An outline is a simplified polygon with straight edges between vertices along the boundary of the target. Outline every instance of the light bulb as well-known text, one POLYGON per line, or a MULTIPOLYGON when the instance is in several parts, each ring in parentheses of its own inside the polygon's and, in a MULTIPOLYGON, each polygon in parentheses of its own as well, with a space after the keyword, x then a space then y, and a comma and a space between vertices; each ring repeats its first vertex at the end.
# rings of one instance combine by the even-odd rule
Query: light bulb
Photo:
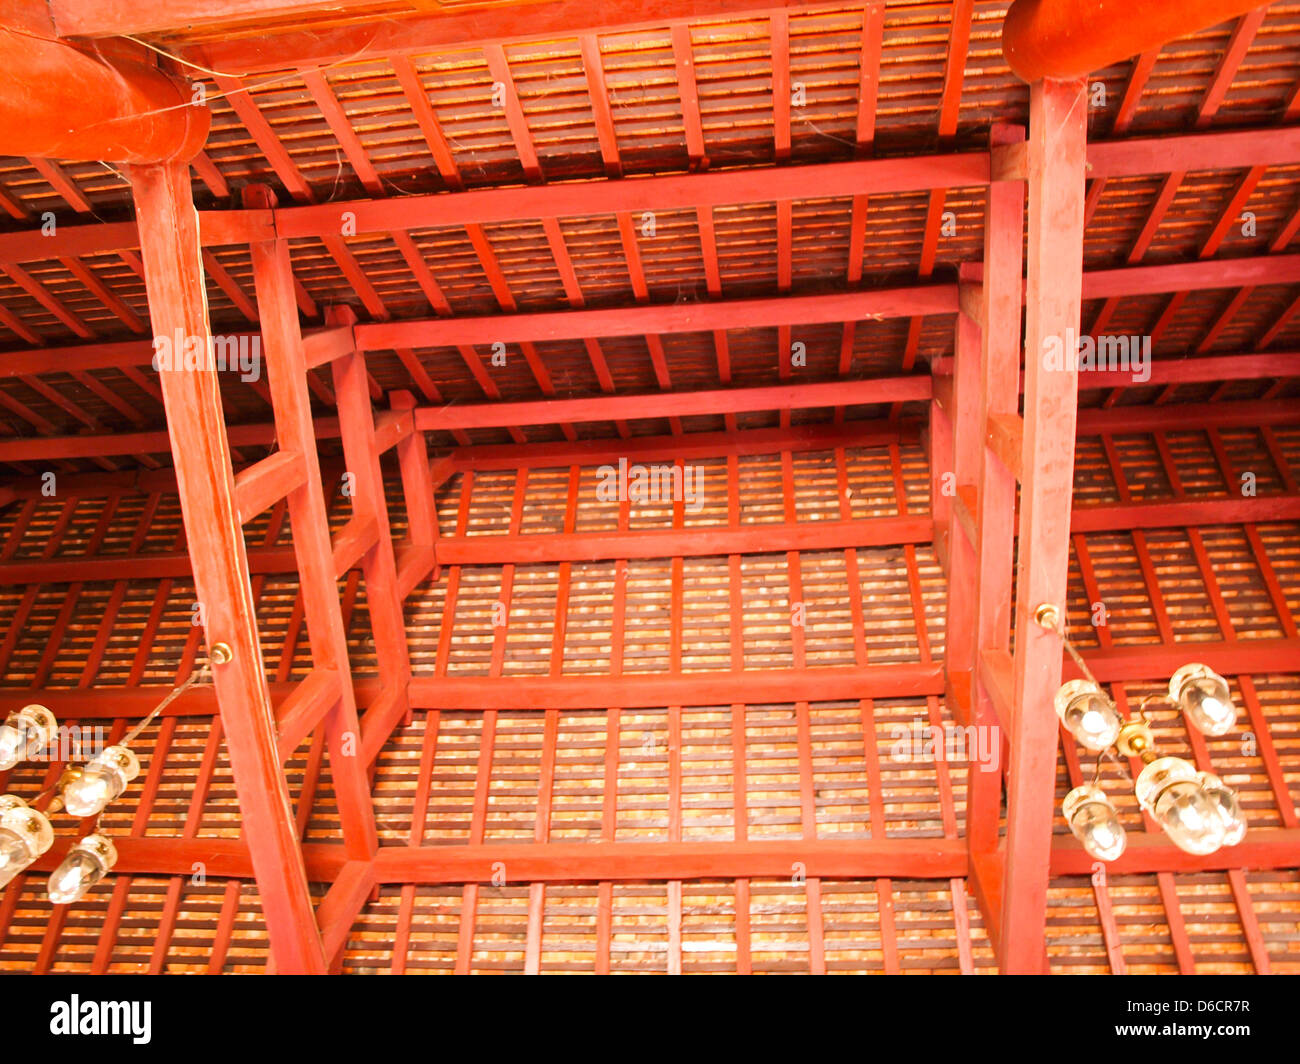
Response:
POLYGON ((1203 771, 1198 774, 1198 779, 1202 789, 1213 804, 1223 824, 1225 833, 1222 845, 1229 846, 1237 845, 1243 839, 1247 829, 1247 821, 1241 808, 1235 791, 1230 788, 1215 774, 1203 771))
POLYGON ((1214 736, 1225 734, 1235 726, 1237 713, 1227 681, 1204 665, 1192 663, 1179 668, 1171 678, 1169 688, 1171 701, 1180 706, 1187 717, 1203 734, 1214 736))
POLYGON ((100 882, 117 861, 117 852, 111 840, 105 836, 93 834, 81 839, 70 849, 62 862, 50 876, 47 889, 49 900, 55 904, 71 904, 77 902, 96 884, 100 882))
POLYGON ((6 886, 15 877, 49 849, 54 839, 53 829, 44 814, 27 806, 21 798, 11 795, 0 796, 0 888, 6 886))
POLYGON ((33 704, 12 713, 0 727, 0 771, 6 771, 16 766, 20 761, 33 756, 45 748, 56 733, 57 725, 54 715, 45 707, 33 704))
POLYGON ((1198 855, 1213 853, 1224 844, 1226 831, 1223 820, 1212 797, 1203 790, 1195 766, 1178 757, 1161 757, 1147 764, 1139 775, 1135 788, 1139 802, 1155 818, 1172 842, 1186 852, 1198 855))
POLYGON ((1121 856, 1126 847, 1126 833, 1107 795, 1096 785, 1088 784, 1074 788, 1064 799, 1062 812, 1072 832, 1091 856, 1102 861, 1112 861, 1121 856))
POLYGON ((1122 720, 1113 703, 1097 685, 1084 678, 1066 682, 1058 691, 1054 700, 1056 713, 1066 728, 1084 748, 1092 752, 1099 752, 1113 745, 1117 739, 1122 720))
POLYGON ((62 797, 64 807, 71 816, 84 817, 96 815, 111 801, 120 795, 139 772, 140 768, 136 755, 126 746, 110 746, 86 764, 79 773, 68 780, 63 786, 62 797))

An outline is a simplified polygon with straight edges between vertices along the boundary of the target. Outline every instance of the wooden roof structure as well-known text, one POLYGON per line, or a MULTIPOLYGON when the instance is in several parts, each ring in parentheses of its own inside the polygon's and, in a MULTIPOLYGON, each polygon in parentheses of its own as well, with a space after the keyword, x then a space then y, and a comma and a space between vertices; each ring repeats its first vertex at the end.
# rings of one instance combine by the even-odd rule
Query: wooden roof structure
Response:
MULTIPOLYGON (((181 101, 85 125, 86 143, 164 136, 183 107, 211 122, 199 152, 182 157, 4 155, 0 173, 0 710, 46 704, 60 721, 117 740, 224 642, 233 658, 179 698, 135 740, 142 773, 98 822, 120 854, 113 873, 76 906, 50 905, 44 879, 78 834, 65 816, 55 847, 0 894, 0 972, 1300 972, 1300 2, 1249 9, 1080 76, 1021 81, 1002 53, 1007 1, 817 3, 809 0, 204 0, 51 1, 0 10, 0 49, 47 46, 181 101), (1243 721, 1229 736, 1203 737, 1170 708, 1151 715, 1162 748, 1217 772, 1237 790, 1251 823, 1245 842, 1200 859, 1176 849, 1136 804, 1126 765, 1100 766, 1130 838, 1124 857, 1097 868, 1061 819, 1060 800, 1094 768, 1052 711, 1052 694, 1078 670, 1032 612, 1058 602, 1090 667, 1127 714, 1191 659, 1228 677, 1243 721), (1055 371, 1036 354, 1061 337, 1149 340, 1147 366, 1055 371), (608 496, 620 464, 685 477, 690 497, 608 496), (187 341, 213 338, 228 367, 179 366, 187 341), (994 736, 984 752, 924 736, 994 736)), ((0 152, 45 144, 59 115, 11 117, 0 84, 0 152)), ((60 777, 58 760, 4 772, 4 791, 32 799, 60 777)))

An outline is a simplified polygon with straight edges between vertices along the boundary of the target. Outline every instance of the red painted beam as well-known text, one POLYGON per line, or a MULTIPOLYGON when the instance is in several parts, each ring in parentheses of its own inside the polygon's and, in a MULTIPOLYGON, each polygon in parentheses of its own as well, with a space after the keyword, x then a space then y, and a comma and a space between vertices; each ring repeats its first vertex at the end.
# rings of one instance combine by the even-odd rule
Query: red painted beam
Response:
MULTIPOLYGON (((967 875, 967 858, 963 839, 876 839, 658 843, 543 843, 381 847, 371 868, 377 883, 491 883, 504 863, 508 883, 678 880, 752 877, 787 878, 793 865, 802 863, 808 876, 830 878, 879 877, 944 880, 967 875)), ((1293 868, 1300 845, 1300 828, 1252 828, 1242 843, 1199 858, 1177 849, 1163 836, 1133 831, 1126 854, 1109 866, 1112 874, 1293 868)), ((245 844, 240 839, 167 836, 117 836, 114 840, 119 856, 115 874, 191 876, 195 863, 202 863, 210 877, 252 879, 252 867, 245 844)), ((343 845, 311 842, 303 847, 306 870, 311 883, 334 883, 349 863, 343 845)), ((1055 836, 1051 853, 1052 876, 1091 876, 1094 862, 1072 838, 1055 836)), ((53 871, 75 839, 64 835, 32 867, 37 874, 53 871)))
MULTIPOLYGON (((679 436, 610 437, 536 444, 480 445, 459 449, 449 454, 455 470, 515 469, 524 466, 539 468, 548 466, 597 465, 605 463, 613 451, 629 460, 658 459, 667 461, 760 454, 775 454, 784 451, 802 452, 849 447, 879 446, 893 442, 914 442, 920 437, 920 423, 915 420, 879 420, 848 421, 838 425, 829 423, 798 424, 785 428, 689 433, 679 436)), ((23 490, 39 491, 39 480, 23 482, 23 490)))
MULTIPOLYGON (((626 558, 654 558, 766 553, 794 550, 832 550, 933 541, 933 523, 929 516, 839 521, 755 524, 737 529, 714 525, 692 526, 689 530, 650 530, 614 533, 499 535, 439 539, 439 564, 497 565, 626 558)), ((1281 494, 1250 497, 1154 500, 1075 506, 1071 514, 1071 533, 1300 521, 1300 495, 1281 494)), ((0 563, 0 586, 188 578, 193 574, 188 553, 171 551, 140 555, 102 555, 44 558, 0 563)), ((254 574, 277 574, 297 571, 292 548, 253 548, 248 551, 249 571, 254 574)), ((531 461, 526 447, 495 461, 477 462, 472 448, 458 453, 457 468, 512 469, 531 461)), ((347 554, 347 568, 354 568, 375 539, 356 526, 358 547, 347 554)), ((549 460, 561 466, 588 458, 577 453, 567 457, 557 453, 549 460)), ((682 458, 719 456, 716 442, 682 458)), ((661 446, 625 456, 661 457, 666 453, 661 446)), ((746 453, 772 453, 768 444, 746 453)), ((607 455, 610 441, 601 441, 607 455)))
MULTIPOLYGON (((223 712, 223 726, 250 852, 255 869, 272 950, 281 973, 322 973, 324 960, 288 793, 275 744, 274 723, 258 634, 242 531, 235 508, 235 490, 216 370, 172 369, 159 374, 168 419, 172 451, 198 599, 205 607, 207 645, 223 642, 232 649, 232 661, 215 667, 213 682, 223 712)), ((131 177, 143 241, 142 249, 152 325, 157 334, 195 337, 205 346, 210 335, 195 212, 186 164, 133 168, 131 177)))
MULTIPOLYGON (((1149 375, 1145 381, 1135 381, 1131 371, 1098 369, 1089 370, 1080 380, 1080 390, 1160 386, 1233 380, 1282 379, 1300 377, 1300 352, 1268 352, 1189 357, 1153 357, 1148 365, 1149 375)), ((934 360, 932 372, 937 375, 951 374, 952 359, 946 355, 934 360)), ((1020 384, 1023 389, 1023 375, 1020 384)))
MULTIPOLYGON (((228 38, 185 50, 186 57, 205 66, 248 73, 282 69, 287 62, 327 64, 364 54, 375 55, 402 55, 460 49, 470 44, 546 41, 614 31, 655 30, 682 23, 757 16, 777 8, 800 9, 815 4, 815 0, 613 0, 596 5, 585 0, 556 0, 529 5, 526 21, 511 6, 411 15, 405 18, 372 19, 260 37, 228 38)), ((184 25, 166 0, 145 0, 158 19, 168 19, 166 29, 184 25)), ((115 35, 127 20, 100 17, 95 24, 100 35, 115 35)), ((182 9, 210 19, 213 13, 196 0, 183 0, 182 9)), ((71 0, 59 0, 65 8, 72 6, 71 0)), ((237 0, 243 5, 256 0, 237 0)))
MULTIPOLYGON (((433 227, 474 226, 517 221, 521 218, 547 219, 708 208, 754 202, 790 201, 816 197, 983 186, 990 180, 989 154, 973 152, 787 166, 776 169, 739 169, 706 173, 650 176, 614 181, 566 182, 553 185, 431 194, 260 209, 209 211, 200 213, 200 232, 203 246, 221 246, 269 239, 337 236, 340 211, 354 214, 356 234, 392 234, 433 227)), ((127 250, 139 246, 134 222, 62 227, 48 235, 36 230, 0 235, 0 265, 127 250)))
POLYGON ((1085 300, 1199 290, 1233 288, 1249 285, 1282 285, 1300 281, 1300 253, 1229 259, 1216 259, 1148 266, 1134 266, 1089 271, 1083 275, 1082 293, 1085 300))
POLYGON ((1300 405, 1292 400, 1242 400, 1204 403, 1153 405, 1149 404, 1079 410, 1077 416, 1077 435, 1090 436, 1104 433, 1123 434, 1197 430, 1208 428, 1251 427, 1300 423, 1300 405))
POLYGON ((1153 500, 1114 504, 1075 506, 1071 512, 1070 530, 1074 533, 1156 528, 1191 527, 1206 525, 1256 523, 1280 521, 1300 521, 1300 497, 1291 493, 1245 497, 1195 499, 1153 500))
POLYGON ((858 667, 839 666, 796 669, 705 671, 673 675, 651 674, 626 674, 616 677, 496 677, 453 675, 436 677, 419 674, 413 676, 410 689, 411 706, 418 709, 572 709, 718 705, 846 699, 912 697, 941 694, 943 689, 942 667, 938 664, 883 664, 858 667))
POLYGON ((619 532, 444 537, 437 542, 437 557, 440 565, 491 565, 729 555, 804 550, 829 550, 931 542, 934 527, 929 516, 872 518, 857 520, 757 524, 739 528, 696 526, 683 530, 672 529, 619 532))
MULTIPOLYGON (((652 436, 618 439, 610 437, 536 444, 478 445, 454 450, 438 459, 449 475, 463 469, 514 469, 524 466, 599 465, 607 461, 612 448, 630 461, 647 457, 668 460, 779 453, 784 450, 801 452, 849 447, 877 446, 893 442, 915 442, 921 433, 919 421, 859 420, 841 424, 811 423, 782 428, 692 433, 680 437, 652 436)), ((97 497, 108 495, 175 491, 175 476, 169 469, 60 475, 58 482, 60 496, 97 497)), ((41 477, 26 476, 0 483, 15 498, 44 498, 41 477)), ((335 419, 317 419, 317 438, 338 437, 338 427, 335 419)), ((343 463, 336 459, 322 463, 326 478, 336 483, 343 470, 343 463)), ((263 547, 250 552, 250 564, 254 573, 279 571, 260 567, 263 547)), ((257 429, 266 444, 274 438, 272 425, 257 429)), ((245 427, 231 426, 227 430, 232 439, 245 427)), ((167 560, 166 552, 147 556, 167 560)), ((103 453, 132 453, 114 449, 103 453)), ((159 433, 159 448, 164 449, 164 441, 159 433)), ((5 453, 0 440, 0 457, 5 453)))
POLYGON ((1080 78, 1118 62, 1241 15, 1260 5, 1257 0, 1184 0, 1174 5, 1162 0, 1129 0, 1121 11, 1103 0, 1015 0, 1005 15, 1002 33, 1002 52, 1012 70, 1025 81, 1080 78))
MULTIPOLYGON (((783 409, 787 410, 925 400, 930 397, 930 378, 926 375, 868 380, 775 385, 751 388, 629 395, 603 395, 598 397, 417 408, 415 412, 415 427, 422 431, 627 420, 783 409)), ((618 452, 616 443, 608 453, 618 452)))
MULTIPOLYGON (((378 844, 369 785, 365 769, 353 754, 360 728, 351 678, 346 630, 339 601, 336 570, 313 423, 303 338, 300 331, 288 241, 279 239, 255 242, 250 249, 260 324, 267 339, 266 363, 279 448, 303 458, 301 477, 287 496, 299 590, 314 666, 340 678, 340 696, 323 724, 345 844, 354 859, 370 858, 378 844)), ((251 185, 242 189, 245 204, 268 208, 275 200, 266 186, 251 185)), ((342 408, 339 423, 347 427, 342 408)))
POLYGON ((212 118, 208 108, 192 99, 188 83, 139 58, 118 52, 89 52, 58 39, 43 6, 6 3, 0 11, 0 150, 4 155, 141 164, 191 160, 203 147, 212 118))
POLYGON ((820 295, 784 296, 692 304, 648 305, 455 318, 357 324, 356 343, 364 351, 551 341, 565 339, 662 334, 786 325, 806 325, 853 320, 953 313, 957 310, 956 286, 938 284, 820 295))
POLYGON ((507 883, 725 879, 741 877, 789 877, 791 868, 800 865, 808 877, 845 877, 948 878, 965 875, 966 855, 960 839, 878 839, 685 843, 528 843, 508 845, 393 847, 382 849, 374 864, 376 881, 383 883, 492 883, 503 867, 507 883))
POLYGON ((1033 614, 1039 603, 1064 603, 1067 581, 1078 374, 1072 359, 1055 368, 1043 356, 1049 340, 1079 333, 1081 303, 1087 99, 1085 82, 1038 82, 1030 88, 1029 223, 1026 293, 1024 433, 1016 585, 1014 711, 1008 779, 1005 877, 1003 881, 1000 965, 1004 973, 1038 973, 1043 970, 1058 725, 1051 703, 1060 681, 1060 650, 1058 637, 1037 627, 1033 614))
MULTIPOLYGON (((135 454, 164 454, 171 448, 166 431, 151 431, 97 435, 16 438, 0 440, 0 462, 49 461, 58 459, 135 454)), ((266 423, 227 426, 228 445, 235 448, 270 445, 274 440, 274 426, 266 423)), ((329 417, 315 420, 316 439, 333 439, 339 436, 338 421, 329 417)))
MULTIPOLYGON (((823 667, 800 670, 708 671, 668 677, 655 674, 609 677, 438 677, 416 674, 412 686, 412 705, 419 709, 591 709, 677 705, 789 702, 846 698, 942 695, 942 671, 937 665, 911 664, 894 666, 823 667)), ((1300 639, 1286 638, 1127 645, 1086 651, 1085 658, 1102 683, 1163 679, 1188 661, 1202 661, 1225 676, 1300 672, 1300 639)), ((137 719, 149 713, 171 688, 126 686, 94 688, 0 688, 0 710, 5 713, 35 701, 48 706, 57 716, 85 720, 137 719)), ((199 687, 186 692, 165 709, 163 716, 211 717, 219 710, 211 687, 199 687)), ((268 685, 277 720, 293 707, 294 683, 268 685)), ((371 706, 382 692, 377 678, 358 676, 354 683, 358 705, 371 706)), ((1063 674, 1067 679, 1080 674, 1068 659, 1063 674)))
MULTIPOLYGON (((1192 641, 1170 644, 1113 645, 1088 651, 1084 657, 1100 682, 1109 683, 1147 680, 1166 680, 1178 668, 1190 662, 1201 662, 1223 675, 1300 673, 1300 640, 1290 638, 1242 639, 1230 640, 1192 641)), ((1075 664, 1067 659, 1065 663, 1065 674, 1068 679, 1082 675, 1075 664)))
MULTIPOLYGON (((1195 856, 1178 849, 1162 833, 1128 832, 1125 854, 1107 865, 1107 875, 1145 875, 1162 872, 1188 873, 1237 869, 1255 870, 1295 868, 1300 858, 1300 829, 1251 827, 1240 844, 1223 848, 1208 856, 1195 856)), ((1050 869, 1053 876, 1092 876, 1096 862, 1072 836, 1057 836, 1054 840, 1050 869)))

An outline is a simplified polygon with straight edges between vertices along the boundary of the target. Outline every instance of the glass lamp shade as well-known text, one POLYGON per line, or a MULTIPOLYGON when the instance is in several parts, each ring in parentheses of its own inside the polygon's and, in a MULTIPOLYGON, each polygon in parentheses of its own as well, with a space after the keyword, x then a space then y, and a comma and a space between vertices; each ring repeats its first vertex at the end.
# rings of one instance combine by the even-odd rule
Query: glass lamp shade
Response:
POLYGON ((10 795, 0 796, 0 888, 7 886, 10 881, 50 848, 54 838, 53 828, 44 814, 27 806, 23 799, 10 795))
POLYGON ((1207 772, 1199 772, 1198 779, 1202 789, 1210 799, 1223 823, 1225 833, 1222 845, 1229 846, 1237 845, 1243 839, 1247 829, 1247 821, 1241 808, 1235 791, 1228 787, 1217 775, 1207 772))
POLYGON ((1115 744, 1123 721, 1113 703, 1097 685, 1085 679, 1067 681, 1058 691, 1054 700, 1055 710, 1062 723, 1084 748, 1092 752, 1099 752, 1115 744))
POLYGON ((71 816, 84 817, 96 815, 110 802, 120 795, 140 771, 139 761, 134 753, 126 746, 110 746, 86 764, 79 774, 65 783, 62 792, 64 807, 71 816))
POLYGON ((45 707, 33 704, 26 706, 10 715, 0 727, 0 771, 6 771, 13 768, 21 761, 33 756, 46 747, 57 731, 57 724, 54 715, 45 707))
POLYGON ((1102 861, 1112 861, 1122 855, 1126 847, 1126 833, 1108 797, 1097 785, 1088 784, 1077 787, 1067 794, 1062 807, 1063 814, 1072 832, 1091 856, 1102 861))
POLYGON ((1177 757, 1161 757, 1146 765, 1138 777, 1135 790, 1139 801, 1155 818, 1172 842, 1186 852, 1198 855, 1212 854, 1224 844, 1226 833, 1224 823, 1213 798, 1203 790, 1196 769, 1191 763, 1177 757))
POLYGON ((99 882, 116 863, 117 853, 112 841, 104 835, 92 834, 81 839, 71 848, 60 865, 50 876, 47 889, 49 900, 55 904, 71 904, 80 900, 93 886, 99 882))
POLYGON ((1227 681, 1206 666, 1193 663, 1184 666, 1175 672, 1170 681, 1169 690, 1171 700, 1180 707, 1190 722, 1203 734, 1214 736, 1225 734, 1233 728, 1236 722, 1237 712, 1227 681))

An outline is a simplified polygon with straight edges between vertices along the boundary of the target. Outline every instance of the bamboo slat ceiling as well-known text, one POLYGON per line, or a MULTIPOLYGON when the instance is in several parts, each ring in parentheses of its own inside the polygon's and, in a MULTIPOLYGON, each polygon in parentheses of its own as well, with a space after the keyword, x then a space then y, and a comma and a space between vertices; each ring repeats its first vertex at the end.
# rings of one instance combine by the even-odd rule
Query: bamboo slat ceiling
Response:
MULTIPOLYGON (((376 407, 409 390, 421 408, 404 431, 431 444, 437 555, 394 595, 405 623, 412 715, 361 731, 375 759, 371 793, 381 853, 337 943, 344 972, 731 971, 981 972, 997 969, 968 848, 979 766, 966 756, 889 757, 899 732, 953 723, 948 539, 930 402, 948 409, 959 267, 982 259, 990 125, 1027 125, 1030 94, 1001 58, 1002 2, 832 4, 610 0, 573 32, 575 3, 387 2, 136 0, 129 8, 50 1, 59 33, 146 55, 201 85, 214 125, 193 171, 213 332, 258 330, 249 228, 275 225, 289 236, 299 315, 309 335, 349 306, 376 407), (598 464, 622 456, 695 463, 714 488, 699 512, 597 498, 598 464), (797 382, 830 384, 837 406, 725 405, 605 411, 603 404, 785 384, 791 343, 808 349, 797 382), (576 423, 458 425, 459 410, 546 398, 599 401, 576 423), (861 191, 833 167, 896 160, 895 187, 861 191), (666 846, 665 863, 634 876, 619 863, 647 842, 666 846), (275 217, 241 209, 248 184, 274 188, 275 217), (504 885, 466 870, 469 859, 511 863, 504 885), (886 377, 902 390, 892 402, 870 396, 886 377)), ((1192 649, 1226 674, 1253 741, 1196 734, 1172 711, 1152 715, 1163 750, 1213 765, 1238 791, 1252 823, 1246 843, 1202 863, 1140 844, 1100 880, 1054 816, 1046 922, 1048 967, 1054 972, 1296 972, 1300 875, 1292 859, 1300 793, 1297 506, 1300 312, 1300 3, 1278 3, 1096 73, 1090 78, 1083 329, 1153 337, 1152 380, 1105 373, 1081 379, 1065 615, 1094 669, 1129 711, 1192 649), (1242 500, 1240 471, 1253 475, 1259 496, 1242 500)), ((122 732, 200 656, 195 585, 149 339, 149 315, 129 184, 111 165, 0 159, 0 694, 13 701, 40 691, 65 721, 122 732), (85 442, 129 432, 136 452, 85 442), (40 490, 44 469, 60 472, 57 499, 40 490)), ((270 941, 227 741, 215 701, 194 699, 151 724, 141 739, 142 778, 103 818, 123 857, 114 875, 75 907, 51 907, 34 872, 0 898, 0 971, 266 972, 270 941), (206 846, 222 872, 197 884, 179 855, 206 846)), ((244 526, 259 646, 277 710, 316 663, 283 500, 244 526)), ((343 870, 348 790, 319 727, 278 749, 316 913, 343 870)), ((357 559, 338 570, 342 625, 359 708, 383 707, 383 655, 357 559)), ((321 358, 310 377, 332 543, 346 541, 356 510, 341 494, 337 382, 321 358)), ((237 468, 276 447, 267 384, 222 374, 224 412, 237 468)), ((413 556, 421 510, 390 458, 383 485, 399 564, 413 556)), ((1121 819, 1135 838, 1152 838, 1118 768, 1103 768, 1121 819)), ((1067 741, 1056 759, 1053 806, 1092 769, 1067 741)), ((3 784, 28 798, 43 788, 50 766, 20 765, 3 784)))
MULTIPOLYGON (((209 71, 161 60, 203 84, 215 117, 207 149, 194 166, 200 209, 232 210, 247 182, 273 184, 282 204, 388 200, 465 190, 821 163, 984 149, 990 122, 1027 122, 1027 92, 1000 57, 1001 3, 888 4, 878 17, 862 6, 795 5, 789 10, 510 43, 420 46, 431 18, 389 3, 347 18, 340 38, 312 12, 282 26, 244 20, 157 28, 140 39, 209 71), (802 106, 784 106, 785 95, 802 87, 802 106)), ((791 203, 763 202, 759 181, 749 203, 656 211, 652 229, 630 212, 439 226, 293 241, 300 307, 309 326, 333 303, 353 306, 363 321, 527 314, 576 308, 672 305, 951 280, 957 264, 981 255, 982 187, 820 198, 815 184, 791 203)), ((1223 25, 1168 45, 1149 63, 1125 63, 1095 74, 1088 127, 1092 141, 1283 125, 1300 115, 1300 4, 1275 4, 1247 28, 1223 25)), ((1092 181, 1084 254, 1088 270, 1259 256, 1287 251, 1300 227, 1295 165, 1246 166, 1122 176, 1092 181)), ((660 370, 644 337, 578 337, 535 345, 542 373, 518 358, 484 388, 481 368, 491 345, 425 348, 370 357, 376 384, 451 402, 533 398, 717 385, 721 374, 717 336, 687 332, 664 337, 660 370)), ((138 256, 127 250, 50 259, 5 255, 0 280, 0 328, 13 351, 143 337, 148 317, 138 256)), ((1300 339, 1299 285, 1282 271, 1274 283, 1086 300, 1084 326, 1153 334, 1157 356, 1294 348, 1300 339)), ((68 374, 55 369, 0 378, 0 418, 11 436, 162 427, 161 403, 133 366, 68 374)), ((128 186, 108 165, 7 159, 0 166, 0 200, 18 233, 53 217, 61 227, 131 219, 128 186)), ((809 353, 803 380, 895 374, 950 352, 952 318, 932 314, 861 322, 848 334, 834 324, 796 328, 809 353)), ((247 248, 208 248, 208 292, 215 329, 233 331, 256 325, 247 248)), ((770 368, 775 329, 727 329, 729 384, 759 383, 770 368)), ((270 411, 255 387, 227 388, 231 421, 263 421, 270 411)), ((494 429, 473 437, 482 443, 510 438, 494 429)), ((556 429, 534 429, 529 438, 556 438, 556 429)), ((524 32, 530 4, 514 13, 524 32)))

